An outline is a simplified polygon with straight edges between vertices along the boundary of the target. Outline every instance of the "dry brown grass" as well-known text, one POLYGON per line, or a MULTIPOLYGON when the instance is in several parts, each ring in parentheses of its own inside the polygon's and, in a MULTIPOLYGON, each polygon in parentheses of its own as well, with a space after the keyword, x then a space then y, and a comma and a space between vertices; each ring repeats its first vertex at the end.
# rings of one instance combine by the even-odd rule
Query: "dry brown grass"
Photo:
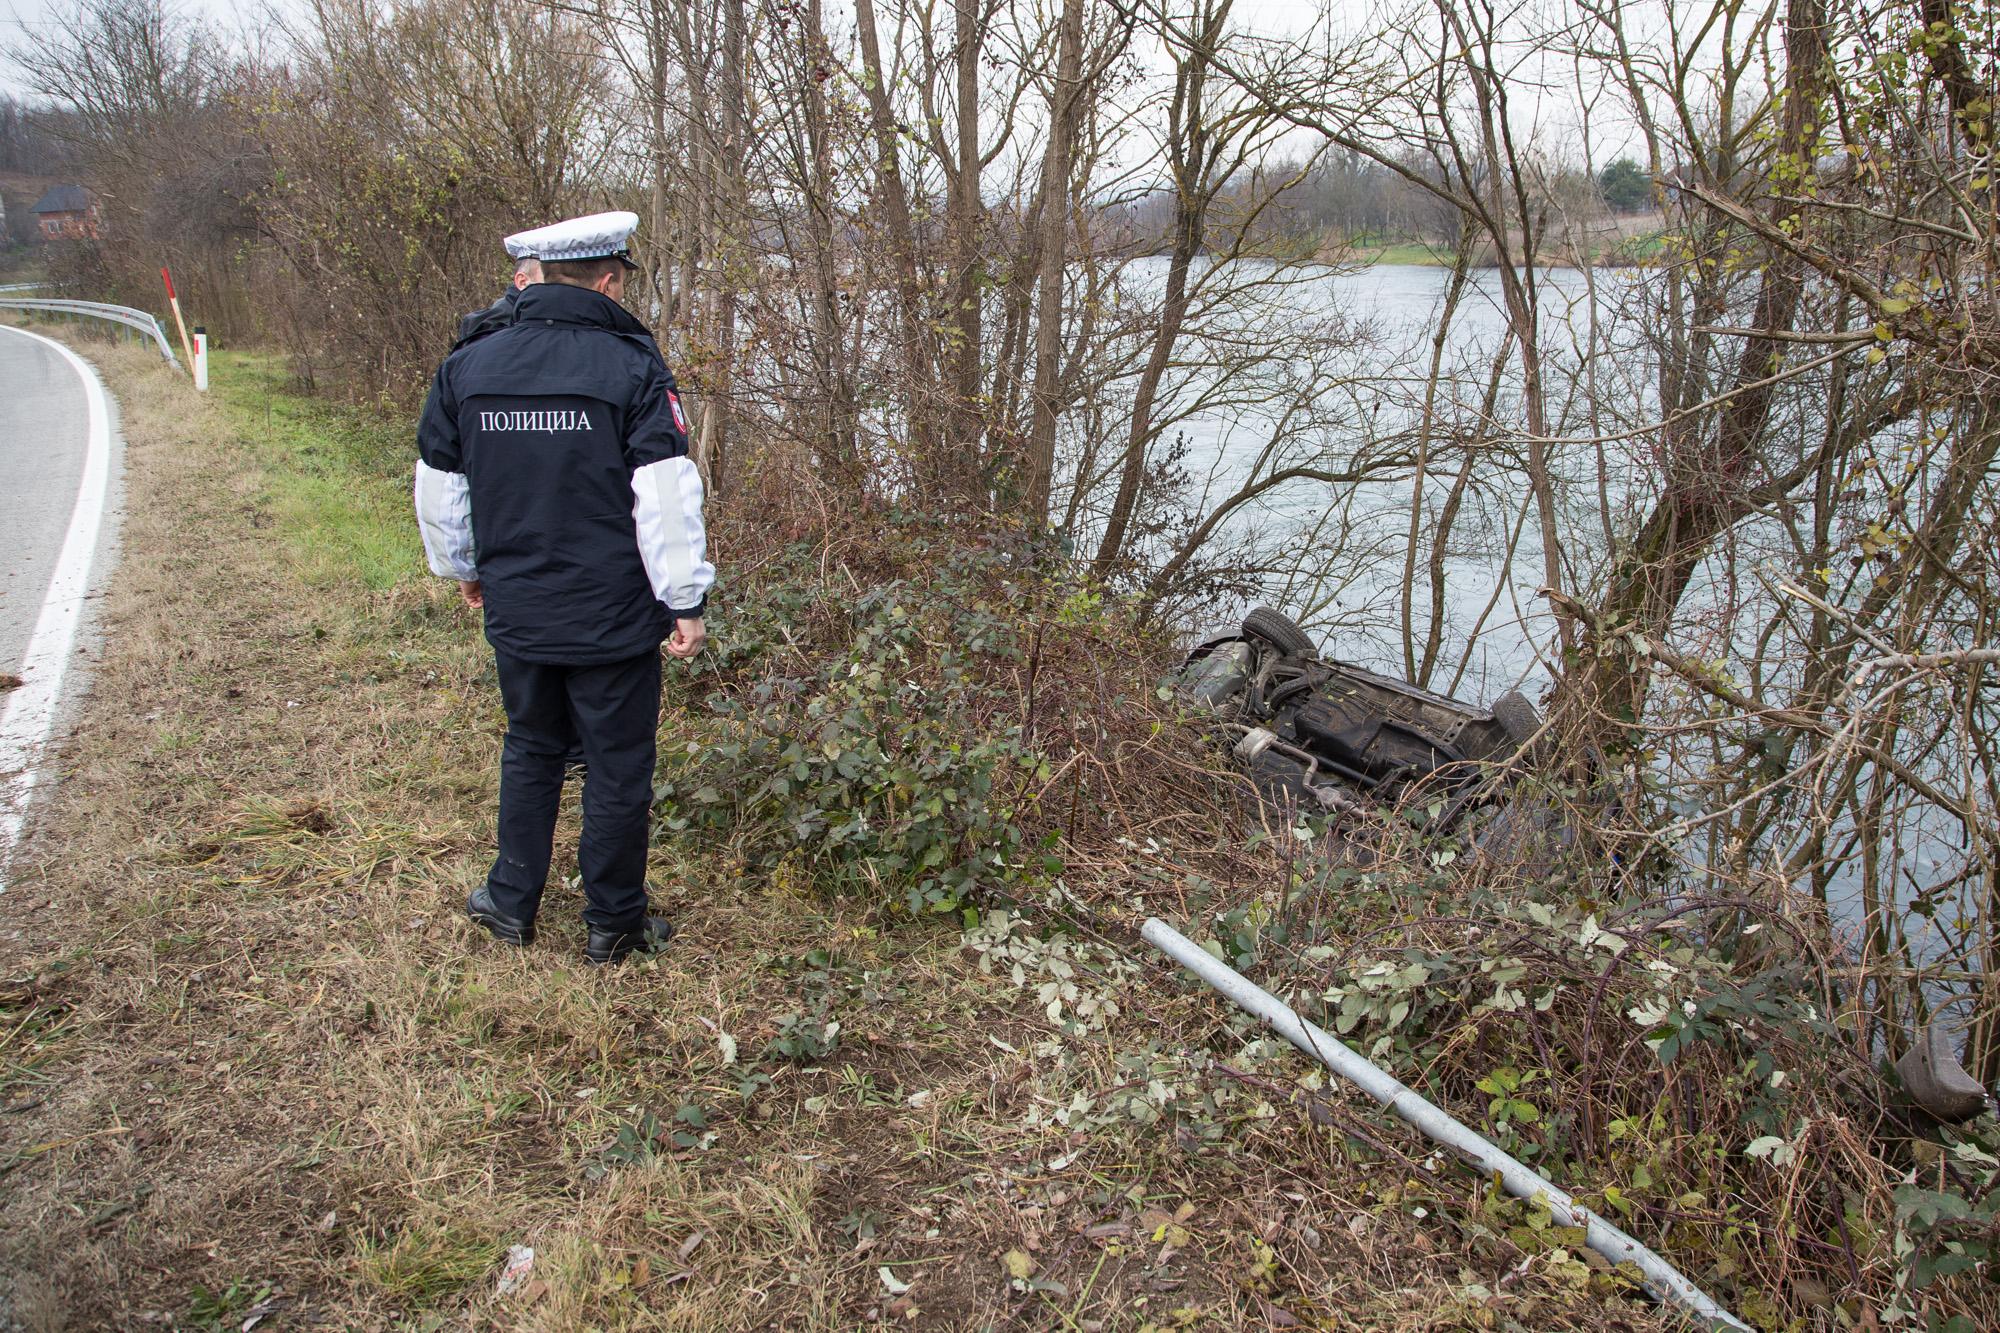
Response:
MULTIPOLYGON (((1218 1006, 1155 970, 1112 1032, 1035 1049, 1059 1035, 1005 978, 983 976, 949 930, 886 921, 775 878, 750 880, 699 845, 658 845, 653 876, 681 938, 666 958, 601 976, 581 967, 575 890, 552 889, 539 943, 520 953, 491 946, 457 911, 486 868, 500 720, 477 627, 410 554, 407 578, 345 576, 340 530, 298 525, 295 470, 339 463, 274 442, 296 404, 257 362, 221 366, 219 401, 200 401, 140 351, 92 345, 124 410, 129 498, 122 569, 104 607, 106 642, 85 716, 0 909, 0 1314, 29 1329, 238 1325, 260 1308, 269 1327, 844 1329, 884 1323, 924 1328, 1652 1327, 1652 1316, 1622 1302, 1608 1310, 1500 1244, 1475 1243, 1395 1202, 1407 1166, 1356 1164, 1348 1108, 1309 1119, 1281 1100, 1224 1144, 1199 1144, 1163 1127, 1028 1128, 1027 1108, 1119 1082, 1118 1050, 1208 1042, 1221 1033, 1218 1006), (818 948, 844 958, 840 1046, 815 1068, 766 1061, 773 1083, 746 1101, 735 1085, 801 998, 797 967, 773 964, 818 948), (619 1128, 700 1106, 714 1140, 615 1162, 619 1128), (493 1293, 500 1257, 516 1243, 537 1249, 532 1283, 504 1300, 493 1293), (1019 1250, 1050 1290, 1016 1290, 1001 1256, 1019 1250)), ((346 477, 362 504, 400 504, 401 475, 346 477)), ((667 734, 684 739, 702 724, 670 714, 667 734)))

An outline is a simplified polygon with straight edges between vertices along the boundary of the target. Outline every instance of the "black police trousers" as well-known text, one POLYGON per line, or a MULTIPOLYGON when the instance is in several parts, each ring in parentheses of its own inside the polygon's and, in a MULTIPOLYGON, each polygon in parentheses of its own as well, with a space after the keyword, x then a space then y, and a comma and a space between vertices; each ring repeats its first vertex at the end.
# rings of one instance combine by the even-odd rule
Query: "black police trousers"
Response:
POLYGON ((648 904, 645 881, 661 681, 660 653, 655 649, 629 659, 600 665, 565 665, 526 661, 496 652, 498 679, 509 725, 502 752, 497 856, 487 883, 499 912, 526 923, 535 920, 549 867, 566 757, 578 743, 587 767, 582 796, 583 826, 578 855, 588 925, 609 931, 641 928, 648 904))

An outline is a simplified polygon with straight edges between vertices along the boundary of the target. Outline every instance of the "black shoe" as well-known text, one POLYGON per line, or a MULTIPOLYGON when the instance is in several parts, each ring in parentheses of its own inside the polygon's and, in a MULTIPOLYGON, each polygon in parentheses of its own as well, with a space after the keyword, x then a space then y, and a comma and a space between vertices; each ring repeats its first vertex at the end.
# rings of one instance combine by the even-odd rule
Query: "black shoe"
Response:
POLYGON ((489 886, 481 886, 470 894, 466 902, 466 911, 470 919, 488 931, 497 941, 518 947, 531 944, 535 936, 535 927, 532 921, 525 922, 502 914, 494 904, 489 886))
POLYGON ((625 931, 607 930, 594 927, 589 928, 585 952, 589 963, 601 966, 618 962, 635 950, 651 953, 660 949, 673 937, 673 925, 664 917, 648 915, 640 928, 625 931))

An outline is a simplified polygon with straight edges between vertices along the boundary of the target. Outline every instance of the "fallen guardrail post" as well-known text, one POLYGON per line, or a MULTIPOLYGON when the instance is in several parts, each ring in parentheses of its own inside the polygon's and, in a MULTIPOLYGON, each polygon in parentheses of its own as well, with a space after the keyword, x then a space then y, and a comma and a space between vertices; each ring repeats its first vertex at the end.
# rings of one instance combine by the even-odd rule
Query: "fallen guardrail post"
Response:
POLYGON ((32 298, 0 293, 0 309, 15 309, 101 319, 132 329, 152 339, 168 363, 178 369, 182 368, 158 319, 149 312, 132 308, 104 303, 46 298, 32 298))
POLYGON ((1630 1261, 1639 1269, 1648 1291, 1713 1327, 1749 1332, 1749 1328, 1647 1246, 1578 1203, 1570 1195, 1340 1041, 1158 919, 1145 921, 1141 937, 1247 1012, 1262 1019, 1295 1047, 1358 1087, 1433 1140, 1489 1175, 1497 1176, 1510 1194, 1525 1200, 1542 1199, 1559 1225, 1583 1227, 1588 1246, 1615 1264, 1630 1261))

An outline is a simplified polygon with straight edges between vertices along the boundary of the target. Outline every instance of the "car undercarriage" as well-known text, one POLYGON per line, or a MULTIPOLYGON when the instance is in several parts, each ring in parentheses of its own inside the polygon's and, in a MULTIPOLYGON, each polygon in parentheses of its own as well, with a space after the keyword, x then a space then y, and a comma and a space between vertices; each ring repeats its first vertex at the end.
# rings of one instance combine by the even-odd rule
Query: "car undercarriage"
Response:
POLYGON ((1174 679, 1182 697, 1213 717, 1216 728, 1267 800, 1344 810, 1362 800, 1395 803, 1420 790, 1446 799, 1445 813, 1454 819, 1491 792, 1494 782, 1533 741, 1543 725, 1533 705, 1516 690, 1482 708, 1322 655, 1310 637, 1293 621, 1271 608, 1257 607, 1245 617, 1239 633, 1210 639, 1191 651, 1174 679))

